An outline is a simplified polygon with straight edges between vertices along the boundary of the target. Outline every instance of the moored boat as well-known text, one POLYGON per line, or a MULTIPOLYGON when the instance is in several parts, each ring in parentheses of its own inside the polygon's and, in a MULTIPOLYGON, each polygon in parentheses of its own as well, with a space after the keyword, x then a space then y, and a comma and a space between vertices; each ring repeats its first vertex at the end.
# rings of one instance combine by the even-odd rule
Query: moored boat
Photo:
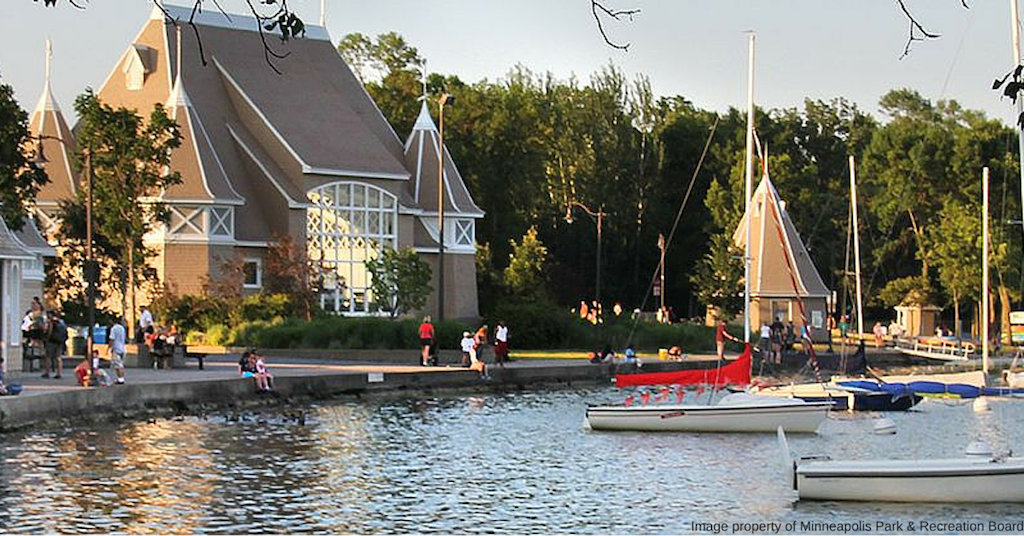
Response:
POLYGON ((658 405, 631 407, 617 406, 592 406, 587 408, 586 421, 593 430, 671 431, 683 432, 771 432, 780 427, 788 432, 803 433, 814 433, 827 416, 833 402, 807 402, 797 399, 782 399, 739 393, 732 393, 724 397, 715 405, 658 405))
POLYGON ((839 461, 815 459, 792 459, 784 433, 778 430, 787 479, 803 500, 897 502, 1024 502, 1024 458, 998 458, 986 450, 960 458, 916 460, 881 460, 839 461))

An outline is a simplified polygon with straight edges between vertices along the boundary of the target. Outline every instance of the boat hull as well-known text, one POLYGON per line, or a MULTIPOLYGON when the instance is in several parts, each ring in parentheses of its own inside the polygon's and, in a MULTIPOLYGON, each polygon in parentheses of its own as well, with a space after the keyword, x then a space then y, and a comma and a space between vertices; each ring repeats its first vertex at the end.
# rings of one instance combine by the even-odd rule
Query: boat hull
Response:
POLYGON ((800 500, 868 501, 877 502, 953 502, 957 503, 992 502, 1024 502, 1024 459, 1016 458, 997 463, 987 459, 978 460, 960 459, 922 462, 894 461, 836 462, 813 462, 796 468, 796 486, 800 500))
POLYGON ((759 387, 751 388, 750 392, 762 396, 768 396, 782 398, 796 398, 809 402, 834 402, 836 410, 875 411, 905 411, 916 405, 923 398, 911 393, 892 393, 859 389, 850 389, 830 384, 812 383, 810 384, 801 384, 759 387))
POLYGON ((754 405, 732 406, 712 405, 706 406, 688 405, 631 407, 611 406, 593 406, 588 408, 586 418, 591 428, 595 430, 690 432, 774 433, 780 426, 788 433, 815 433, 818 427, 827 417, 832 402, 806 403, 769 403, 754 405))

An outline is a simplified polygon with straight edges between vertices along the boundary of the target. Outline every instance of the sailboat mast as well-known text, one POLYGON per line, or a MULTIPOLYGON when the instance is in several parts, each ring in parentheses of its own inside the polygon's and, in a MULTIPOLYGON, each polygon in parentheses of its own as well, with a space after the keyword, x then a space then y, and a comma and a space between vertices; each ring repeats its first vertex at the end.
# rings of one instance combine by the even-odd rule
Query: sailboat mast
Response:
POLYGON ((982 265, 982 319, 979 333, 982 339, 982 369, 987 378, 989 367, 989 328, 990 324, 989 299, 989 185, 989 169, 986 165, 983 169, 982 185, 983 205, 982 225, 983 230, 982 265))
POLYGON ((748 36, 749 59, 748 66, 748 105, 746 143, 745 178, 745 212, 746 216, 745 231, 744 266, 744 341, 750 343, 750 284, 751 276, 750 272, 751 258, 750 254, 751 234, 751 217, 750 206, 752 194, 753 168, 754 134, 753 128, 754 122, 754 53, 755 35, 752 31, 748 36))
POLYGON ((853 238, 855 265, 856 295, 857 321, 858 334, 864 333, 863 317, 862 310, 862 300, 859 237, 858 209, 855 167, 855 156, 849 155, 850 179, 850 194, 852 213, 853 238))
MULTIPOLYGON (((1021 64, 1022 60, 1021 55, 1021 36, 1018 0, 1010 0, 1011 8, 1011 29, 1012 43, 1013 65, 1014 69, 1021 64)), ((1024 163, 1024 127, 1019 126, 1019 122, 1015 121, 1018 125, 1018 135, 1019 162, 1024 163)), ((1018 93, 1016 101, 1016 110, 1018 119, 1024 112, 1024 102, 1018 93)), ((1024 164, 1020 166, 1020 182, 1023 193, 1024 191, 1024 164)), ((1021 205, 1022 217, 1024 221, 1024 201, 1021 205)))

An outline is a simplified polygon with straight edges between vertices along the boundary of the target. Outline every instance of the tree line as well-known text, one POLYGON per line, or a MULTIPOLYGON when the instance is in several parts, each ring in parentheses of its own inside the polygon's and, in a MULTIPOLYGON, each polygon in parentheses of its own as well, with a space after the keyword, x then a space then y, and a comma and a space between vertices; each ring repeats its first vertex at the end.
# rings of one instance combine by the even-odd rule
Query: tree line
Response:
MULTIPOLYGON (((630 80, 612 64, 582 81, 574 76, 563 80, 516 65, 503 79, 467 82, 454 75, 430 74, 426 79, 426 95, 434 114, 440 93, 454 94, 457 105, 446 112, 446 141, 475 200, 487 214, 477 227, 481 308, 486 314, 510 294, 500 283, 516 238, 531 230, 548 250, 540 284, 545 294, 563 307, 594 296, 597 246, 594 226, 578 212, 571 225, 565 216, 574 201, 605 212, 602 249, 602 296, 606 304, 617 301, 627 308, 652 305, 650 282, 659 260, 658 235, 668 235, 712 127, 714 135, 666 254, 666 299, 680 315, 702 316, 706 304, 735 309, 742 270, 736 251, 730 251, 731 235, 743 213, 743 171, 746 120, 744 111, 731 108, 723 113, 702 109, 682 96, 655 96, 645 76, 630 80)), ((767 150, 771 177, 827 286, 841 294, 852 267, 850 239, 849 155, 857 160, 864 295, 878 317, 891 317, 890 307, 903 303, 932 303, 948 307, 972 303, 980 297, 981 169, 988 165, 992 175, 993 281, 1003 312, 1021 297, 1021 230, 1008 222, 1019 214, 1017 135, 1009 126, 950 100, 931 101, 912 89, 895 89, 879 98, 880 117, 871 116, 841 96, 827 101, 806 99, 801 108, 756 109, 756 131, 767 150)), ((395 32, 374 37, 349 33, 338 47, 400 136, 408 134, 419 110, 422 59, 417 50, 395 32)))

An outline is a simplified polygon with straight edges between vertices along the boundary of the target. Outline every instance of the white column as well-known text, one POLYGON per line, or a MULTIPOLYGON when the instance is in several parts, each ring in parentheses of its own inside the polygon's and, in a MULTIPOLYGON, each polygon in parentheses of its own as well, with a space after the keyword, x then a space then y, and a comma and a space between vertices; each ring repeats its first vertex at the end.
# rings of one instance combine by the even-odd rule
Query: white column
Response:
POLYGON ((748 104, 746 143, 745 178, 745 208, 746 220, 744 258, 744 341, 750 343, 750 284, 751 272, 750 268, 751 262, 750 250, 751 240, 751 213, 750 208, 752 193, 753 169, 754 134, 754 56, 755 34, 751 32, 748 36, 749 60, 748 65, 748 104))
POLYGON ((982 253, 982 325, 979 331, 982 338, 982 367, 986 377, 989 370, 989 327, 990 323, 989 312, 989 211, 988 203, 989 199, 989 168, 984 166, 982 179, 983 183, 983 194, 982 236, 983 240, 982 253))
POLYGON ((859 239, 858 209, 855 170, 855 160, 853 155, 849 156, 850 176, 850 189, 852 213, 853 235, 855 262, 856 294, 857 320, 858 334, 864 333, 862 305, 859 239))

